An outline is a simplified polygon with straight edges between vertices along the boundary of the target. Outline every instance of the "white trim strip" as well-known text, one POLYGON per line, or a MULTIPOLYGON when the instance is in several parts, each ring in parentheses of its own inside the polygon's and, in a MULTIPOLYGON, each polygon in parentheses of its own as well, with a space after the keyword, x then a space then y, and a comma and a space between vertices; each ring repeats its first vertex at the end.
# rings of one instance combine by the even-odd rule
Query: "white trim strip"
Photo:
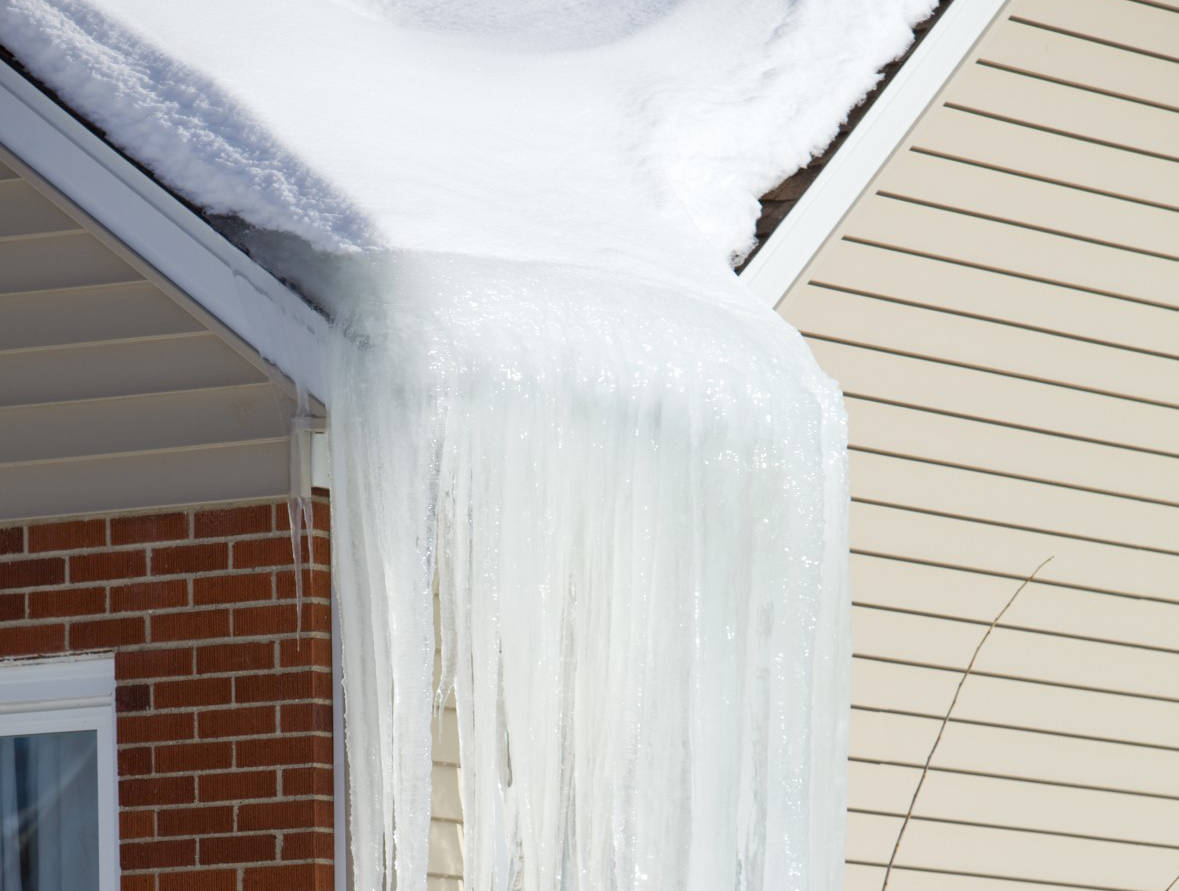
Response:
POLYGON ((955 0, 864 116, 841 147, 741 274, 742 280, 768 305, 776 305, 888 158, 967 54, 1004 4, 1004 0, 955 0))
POLYGON ((319 341, 327 322, 295 294, 222 237, 176 199, 32 85, 10 66, 0 61, 0 142, 187 295, 270 361, 318 396, 325 391, 319 341), (256 292, 242 295, 243 284, 256 292))
POLYGON ((41 661, 24 661, 0 665, 0 706, 6 711, 27 710, 27 707, 46 708, 48 703, 57 708, 113 703, 115 680, 113 659, 105 658, 41 661))

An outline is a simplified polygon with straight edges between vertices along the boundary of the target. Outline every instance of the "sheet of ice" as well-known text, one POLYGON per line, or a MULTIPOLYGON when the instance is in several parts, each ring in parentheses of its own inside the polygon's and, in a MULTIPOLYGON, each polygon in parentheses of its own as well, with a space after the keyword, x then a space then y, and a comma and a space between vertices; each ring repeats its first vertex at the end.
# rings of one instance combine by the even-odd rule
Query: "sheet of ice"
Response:
POLYGON ((931 0, 802 0, 614 2, 583 0, 250 0, 94 0, 0 0, 0 42, 117 143, 198 205, 245 218, 254 255, 333 309, 338 329, 330 349, 336 587, 341 600, 356 888, 424 891, 430 802, 430 722, 437 695, 454 694, 460 719, 467 888, 492 891, 639 889, 836 891, 841 888, 848 663, 844 422, 837 388, 819 372, 798 334, 744 291, 727 264, 749 246, 758 195, 824 145, 883 64, 903 49, 931 0), (433 591, 442 599, 443 684, 433 686, 433 591))

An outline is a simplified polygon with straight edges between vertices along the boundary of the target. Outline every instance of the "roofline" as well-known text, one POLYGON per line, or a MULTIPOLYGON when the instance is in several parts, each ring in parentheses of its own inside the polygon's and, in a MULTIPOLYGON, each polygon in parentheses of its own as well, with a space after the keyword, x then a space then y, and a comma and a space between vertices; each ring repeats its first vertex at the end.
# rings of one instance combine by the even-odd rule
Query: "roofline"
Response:
POLYGON ((966 57, 1007 0, 954 0, 836 153, 739 276, 767 305, 776 306, 883 165, 884 165, 941 88, 966 57))
POLYGON ((0 142, 22 161, 221 323, 294 381, 322 400, 326 393, 321 341, 329 323, 299 296, 209 226, 201 218, 5 62, 0 59, 0 142))

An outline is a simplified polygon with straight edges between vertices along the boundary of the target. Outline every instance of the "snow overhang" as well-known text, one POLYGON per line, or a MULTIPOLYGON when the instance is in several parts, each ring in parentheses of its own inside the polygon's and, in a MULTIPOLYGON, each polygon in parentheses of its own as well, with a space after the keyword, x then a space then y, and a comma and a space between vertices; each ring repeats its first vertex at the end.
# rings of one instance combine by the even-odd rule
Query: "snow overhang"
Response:
POLYGON ((1007 0, 955 0, 907 60, 815 180, 742 271, 741 278, 767 305, 776 306, 919 118, 962 62, 1007 0))
POLYGON ((329 322, 313 307, 218 233, 210 225, 10 65, 0 59, 0 142, 32 169, 155 270, 300 387, 322 400, 326 392, 321 344, 329 322))

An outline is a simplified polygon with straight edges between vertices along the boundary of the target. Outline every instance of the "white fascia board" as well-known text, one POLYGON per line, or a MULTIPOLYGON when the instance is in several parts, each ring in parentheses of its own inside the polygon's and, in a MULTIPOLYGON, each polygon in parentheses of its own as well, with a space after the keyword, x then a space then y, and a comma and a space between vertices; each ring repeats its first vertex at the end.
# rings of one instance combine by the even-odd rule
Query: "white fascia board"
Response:
POLYGON ((778 303, 899 144, 1002 7, 1006 0, 954 0, 845 141, 740 276, 759 298, 771 306, 778 303))
POLYGON ((166 278, 288 376, 322 400, 326 393, 320 344, 328 323, 307 303, 245 255, 170 194, 4 62, 0 61, 0 142, 166 278))

